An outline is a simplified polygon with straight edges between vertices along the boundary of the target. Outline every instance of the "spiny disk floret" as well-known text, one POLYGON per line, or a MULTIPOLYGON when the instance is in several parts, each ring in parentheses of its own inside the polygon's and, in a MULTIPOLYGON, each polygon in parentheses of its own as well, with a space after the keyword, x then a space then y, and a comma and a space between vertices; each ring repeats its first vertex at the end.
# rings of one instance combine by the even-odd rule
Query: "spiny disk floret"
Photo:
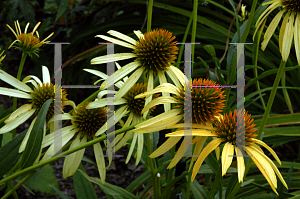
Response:
POLYGON ((19 44, 19 49, 25 52, 29 52, 29 53, 37 51, 38 49, 42 44, 39 39, 39 38, 34 35, 31 33, 23 33, 18 36, 19 44))
MULTIPOLYGON (((192 109, 192 122, 199 124, 212 123, 216 116, 221 112, 224 107, 224 101, 225 95, 223 95, 224 92, 221 87, 216 87, 210 88, 204 86, 217 86, 216 82, 209 80, 200 78, 193 80, 193 87, 191 91, 192 107, 188 107, 188 111, 192 109)), ((189 89, 191 88, 185 88, 181 87, 179 95, 175 96, 178 102, 176 108, 180 108, 182 110, 181 114, 183 114, 185 105, 184 106, 185 100, 185 90, 189 89)), ((186 92, 186 97, 190 98, 190 97, 186 92)))
POLYGON ((282 5, 286 7, 285 8, 289 11, 292 11, 300 13, 300 1, 298 0, 282 0, 282 5))
MULTIPOLYGON (((139 98, 135 99, 135 96, 145 92, 147 91, 147 84, 143 83, 136 83, 124 96, 127 102, 128 108, 131 112, 133 112, 136 116, 141 117, 142 117, 142 109, 144 108, 145 102, 145 98, 139 98)), ((150 109, 148 113, 151 114, 155 108, 156 107, 154 107, 150 109)), ((155 95, 154 94, 153 99, 157 97, 159 95, 155 95)))
POLYGON ((74 118, 72 122, 77 128, 82 136, 87 136, 91 138, 95 135, 98 130, 106 123, 106 115, 107 109, 104 107, 97 108, 93 109, 86 109, 87 105, 91 102, 84 102, 76 107, 75 111, 71 114, 74 118))
POLYGON ((232 113, 230 110, 229 114, 226 114, 226 113, 213 123, 216 129, 215 133, 216 132, 217 133, 219 138, 223 138, 224 142, 229 142, 235 145, 237 142, 241 145, 246 144, 244 145, 248 145, 252 142, 252 138, 256 137, 258 135, 254 133, 256 130, 255 128, 254 130, 255 124, 251 123, 255 120, 250 118, 251 115, 246 112, 240 110, 238 113, 236 110, 232 113), (244 136, 242 133, 243 131, 237 135, 238 139, 237 141, 236 139, 236 134, 237 128, 235 127, 238 127, 238 132, 240 132, 240 129, 243 128, 242 121, 244 117, 244 121, 245 131, 244 136))
MULTIPOLYGON (((38 113, 45 102, 49 99, 55 99, 55 88, 53 84, 45 83, 41 84, 43 85, 39 85, 39 83, 37 88, 34 88, 34 92, 31 93, 32 99, 31 98, 32 108, 36 108, 36 113, 38 113)), ((54 114, 54 100, 53 100, 50 105, 47 114, 46 119, 49 120, 54 114)), ((64 101, 68 100, 67 98, 67 94, 64 88, 63 90, 62 88, 61 92, 62 110, 64 107, 64 101)))
POLYGON ((142 66, 146 66, 145 67, 147 71, 153 70, 156 74, 157 71, 162 71, 167 68, 170 64, 175 62, 176 56, 178 49, 176 45, 175 36, 172 36, 172 33, 166 30, 161 29, 157 29, 149 32, 145 33, 143 39, 142 37, 137 41, 136 48, 134 52, 137 56, 137 60, 140 61, 142 66))

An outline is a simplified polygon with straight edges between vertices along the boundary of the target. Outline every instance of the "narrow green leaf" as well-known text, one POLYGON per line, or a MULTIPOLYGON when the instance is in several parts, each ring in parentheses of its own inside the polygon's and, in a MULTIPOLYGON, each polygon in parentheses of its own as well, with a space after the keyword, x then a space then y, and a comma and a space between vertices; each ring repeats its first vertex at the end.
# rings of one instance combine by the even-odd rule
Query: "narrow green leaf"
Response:
POLYGON ((30 166, 34 163, 38 156, 40 151, 43 138, 43 134, 46 117, 48 109, 52 101, 52 99, 48 99, 43 105, 41 109, 38 114, 37 118, 34 124, 31 132, 28 139, 27 144, 23 153, 23 155, 21 161, 21 168, 25 168, 30 166))
POLYGON ((27 130, 24 131, 9 142, 0 149, 0 177, 1 177, 9 171, 17 162, 21 156, 21 153, 17 152, 19 151, 19 147, 22 141, 26 134, 27 130))
POLYGON ((166 193, 166 191, 170 190, 171 186, 172 188, 174 184, 178 181, 185 177, 188 173, 187 171, 183 171, 181 175, 173 179, 168 183, 164 189, 165 190, 162 194, 163 197, 166 193))
POLYGON ((204 198, 204 199, 208 198, 209 192, 206 188, 205 186, 199 184, 197 180, 194 180, 191 184, 191 190, 195 198, 204 198))
POLYGON ((61 0, 59 5, 58 8, 58 12, 56 16, 55 22, 60 18, 67 9, 69 2, 69 0, 61 0))
POLYGON ((68 197, 63 194, 59 189, 52 185, 48 185, 52 188, 53 188, 53 189, 61 198, 62 199, 68 199, 68 197))
MULTIPOLYGON (((89 181, 77 170, 73 176, 73 181, 76 195, 77 199, 97 199, 97 196, 95 191, 91 182, 89 181)), ((79 169, 83 172, 85 172, 84 167, 80 163, 79 169)))
MULTIPOLYGON (((269 117, 265 125, 265 127, 275 126, 284 125, 300 123, 300 113, 296 113, 294 114, 289 114, 281 115, 277 116, 269 117)), ((257 125, 255 126, 259 126, 261 122, 261 119, 258 119, 253 122, 257 125)))

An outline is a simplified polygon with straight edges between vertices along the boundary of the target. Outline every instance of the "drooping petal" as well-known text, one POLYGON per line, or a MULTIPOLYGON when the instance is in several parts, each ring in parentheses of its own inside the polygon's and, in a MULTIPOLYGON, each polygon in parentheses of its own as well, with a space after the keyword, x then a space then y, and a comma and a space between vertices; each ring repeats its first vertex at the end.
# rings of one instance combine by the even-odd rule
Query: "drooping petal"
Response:
POLYGON ((245 171, 245 167, 243 155, 240 149, 236 147, 235 146, 235 150, 237 159, 237 163, 238 177, 239 182, 243 182, 243 179, 245 171))
POLYGON ((178 103, 174 97, 167 96, 164 96, 156 98, 149 103, 142 109, 142 113, 146 112, 145 111, 150 109, 155 106, 162 104, 164 104, 169 103, 167 104, 174 103, 178 103))
MULTIPOLYGON (((147 91, 152 91, 154 86, 154 83, 153 72, 152 69, 149 73, 149 76, 147 86, 147 91)), ((152 97, 154 96, 150 95, 148 96, 147 96, 145 100, 145 105, 143 106, 147 106, 147 105, 151 100, 152 102, 152 97)), ((143 112, 143 117, 146 118, 148 114, 149 110, 145 110, 147 111, 143 112)))
POLYGON ((136 41, 130 37, 117 31, 111 30, 107 32, 109 34, 125 41, 134 45, 134 46, 136 45, 136 41))
POLYGON ((99 144, 101 143, 97 143, 93 145, 95 156, 96 161, 98 170, 99 172, 100 178, 103 184, 105 182, 106 176, 105 160, 104 157, 101 145, 99 144))
POLYGON ((21 81, 24 83, 32 78, 33 78, 41 87, 42 83, 38 77, 31 75, 27 76, 21 81))
POLYGON ((298 63, 299 66, 300 64, 300 14, 298 13, 296 18, 294 31, 294 42, 296 54, 297 59, 298 63))
POLYGON ((75 132, 77 132, 76 126, 70 125, 72 126, 67 126, 57 130, 45 136, 42 143, 42 148, 46 147, 54 143, 54 141, 62 137, 63 140, 69 138, 71 139, 75 132), (59 131, 61 131, 61 135, 60 136, 59 131))
POLYGON ((163 84, 162 84, 153 89, 153 90, 145 92, 145 93, 140 94, 135 97, 135 99, 138 98, 142 98, 156 93, 165 92, 171 93, 177 95, 179 94, 179 89, 175 86, 169 83, 165 83, 163 84))
POLYGON ((14 129, 19 126, 19 125, 23 123, 33 115, 36 110, 34 109, 32 109, 18 116, 14 121, 15 122, 11 122, 3 126, 0 130, 0 134, 6 133, 14 129))
POLYGON ((226 143, 223 148, 221 162, 222 160, 222 175, 223 177, 226 173, 232 162, 234 151, 234 147, 231 143, 227 142, 226 143))
MULTIPOLYGON (((158 75, 160 83, 160 84, 167 83, 166 77, 165 76, 163 72, 162 71, 158 71, 158 75)), ((164 110, 165 112, 170 110, 171 108, 171 107, 169 103, 165 103, 167 104, 164 104, 164 110)), ((162 96, 170 96, 170 94, 166 92, 162 92, 162 96)))
POLYGON ((72 120, 73 119, 72 115, 68 113, 66 113, 62 114, 55 115, 47 122, 49 123, 60 120, 72 120))
MULTIPOLYGON (((210 131, 202 129, 192 129, 192 136, 209 136, 211 137, 216 136, 218 135, 210 131)), ((166 137, 181 136, 185 136, 185 132, 184 130, 180 130, 178 131, 174 131, 176 132, 166 134, 166 137)))
POLYGON ((24 138, 23 139, 19 149, 19 153, 23 152, 25 148, 29 137, 35 122, 37 118, 36 116, 31 123, 28 129, 24 138))
POLYGON ((171 149, 171 148, 177 144, 177 142, 182 138, 180 137, 171 137, 169 138, 157 149, 148 157, 153 158, 155 158, 165 153, 171 149))
POLYGON ((200 157, 198 157, 197 161, 196 161, 194 166, 192 175, 191 180, 192 181, 194 180, 197 174, 197 173, 206 157, 210 154, 209 153, 219 146, 222 141, 221 139, 215 139, 213 140, 208 144, 207 145, 202 151, 200 154, 200 157))
POLYGON ((263 146, 264 147, 269 151, 280 165, 281 165, 281 162, 277 155, 273 150, 272 148, 271 148, 266 144, 262 141, 254 138, 251 139, 255 141, 255 143, 256 143, 263 146))
POLYGON ((121 46, 133 49, 137 48, 136 47, 126 42, 124 42, 120 40, 116 39, 103 35, 98 35, 94 37, 99 37, 105 40, 121 46))
POLYGON ((282 44, 282 53, 281 51, 283 61, 287 61, 287 60, 289 56, 293 39, 294 33, 294 12, 292 12, 290 16, 286 25, 285 31, 283 36, 283 40, 284 42, 282 44))
POLYGON ((31 104, 26 104, 20 107, 11 114, 9 118, 4 121, 4 123, 7 123, 5 124, 12 122, 14 122, 15 119, 22 114, 30 110, 31 110, 32 106, 31 104))
MULTIPOLYGON (((82 149, 73 153, 66 157, 64 162, 63 169, 63 174, 64 178, 66 178, 73 175, 77 170, 84 154, 85 150, 85 148, 82 149)), ((78 135, 72 143, 70 147, 70 149, 74 148, 85 143, 86 143, 87 138, 85 136, 80 142, 80 135, 78 135)))
POLYGON ((207 136, 203 136, 199 137, 199 139, 196 143, 196 144, 192 160, 191 164, 195 161, 197 157, 195 156, 198 156, 198 158, 200 154, 205 142, 207 138, 207 136))
POLYGON ((100 71, 92 69, 82 69, 85 71, 100 77, 104 79, 107 79, 108 76, 104 73, 100 71))
POLYGON ((46 83, 44 84, 49 83, 50 84, 51 83, 49 70, 48 69, 46 66, 42 66, 42 71, 43 79, 43 83, 46 83))
POLYGON ((143 33, 139 30, 137 31, 133 31, 139 39, 144 38, 144 37, 143 33))
POLYGON ((178 79, 176 75, 174 74, 173 70, 170 69, 170 67, 168 67, 165 69, 168 75, 171 79, 175 85, 177 87, 181 87, 181 84, 180 84, 178 79))
POLYGON ((4 95, 14 97, 27 99, 31 99, 32 98, 31 95, 22 91, 17 90, 13 89, 0 87, 0 91, 1 95, 4 95))
POLYGON ((138 133, 135 133, 131 142, 131 145, 125 162, 127 164, 128 163, 133 152, 133 150, 135 147, 136 142, 138 138, 138 133))
POLYGON ((185 76, 183 72, 176 67, 172 65, 169 66, 169 67, 173 72, 177 78, 183 86, 185 85, 185 81, 188 81, 187 77, 185 76))
POLYGON ((285 30, 287 26, 288 20, 291 13, 289 11, 285 16, 282 23, 279 34, 279 47, 280 53, 284 52, 282 50, 284 38, 285 30))
POLYGON ((31 88, 24 83, 15 78, 4 71, 2 70, 0 70, 0 79, 5 82, 16 88, 22 90, 20 91, 29 92, 33 92, 31 88))
POLYGON ((98 57, 96 57, 91 60, 91 64, 100 64, 112 62, 117 61, 129 59, 135 57, 136 57, 136 55, 132 53, 117 53, 112 56, 113 55, 106 55, 98 57))
POLYGON ((98 99, 100 99, 105 95, 110 94, 114 94, 118 91, 110 90, 102 90, 104 91, 100 91, 97 96, 98 99))
MULTIPOLYGON (((201 124, 197 124, 193 123, 192 126, 193 129, 197 128, 199 129, 203 129, 211 131, 214 131, 215 129, 213 127, 201 124)), ((178 123, 180 124, 176 124, 170 128, 184 128, 185 124, 183 123, 178 123)))
POLYGON ((138 137, 137 150, 137 154, 136 161, 135 165, 137 166, 139 163, 142 155, 144 144, 144 135, 142 134, 136 133, 138 137))
MULTIPOLYGON (((96 101, 94 101, 88 104, 87 109, 91 109, 107 106, 107 102, 109 98, 110 99, 114 100, 116 98, 112 97, 107 98, 99 99, 96 101)), ((114 105, 119 105, 127 103, 127 101, 125 100, 126 99, 120 98, 115 100, 114 105)))

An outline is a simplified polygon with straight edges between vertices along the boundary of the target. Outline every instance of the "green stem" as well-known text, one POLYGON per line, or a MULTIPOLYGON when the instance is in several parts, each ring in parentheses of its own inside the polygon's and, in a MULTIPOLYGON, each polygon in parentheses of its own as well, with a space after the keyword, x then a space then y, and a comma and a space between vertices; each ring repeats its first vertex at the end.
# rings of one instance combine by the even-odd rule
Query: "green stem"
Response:
MULTIPOLYGON (((196 34, 197 24, 197 14, 198 4, 198 0, 194 0, 193 11, 192 13, 193 17, 193 23, 192 32, 191 43, 195 43, 196 34)), ((194 62, 194 58, 195 44, 193 44, 192 47, 192 63, 194 62)), ((192 72, 193 70, 194 63, 192 66, 192 72)))
POLYGON ((253 1, 252 5, 251 10, 248 16, 249 16, 247 23, 247 25, 243 35, 242 34, 241 43, 247 42, 246 41, 247 37, 249 33, 250 28, 252 24, 252 22, 254 15, 255 9, 256 11, 257 0, 253 0, 253 1))
POLYGON ((211 3, 209 4, 215 5, 215 6, 220 8, 230 14, 230 15, 235 16, 235 13, 231 11, 231 10, 216 2, 212 0, 206 0, 206 2, 211 3))
POLYGON ((260 138, 263 131, 263 129, 267 120, 269 116, 270 111, 273 104, 273 103, 277 90, 281 77, 284 71, 284 68, 286 64, 287 63, 282 60, 281 61, 275 80, 273 84, 273 88, 272 88, 271 92, 264 115, 262 119, 258 130, 257 137, 260 138))
MULTIPOLYGON (((21 78, 23 68, 27 55, 27 54, 28 53, 24 52, 23 51, 21 61, 19 67, 17 77, 18 80, 22 79, 21 78)), ((18 98, 14 97, 13 102, 13 113, 17 108, 17 99, 18 98)), ((15 128, 12 132, 12 140, 16 135, 16 130, 15 128)))
POLYGON ((190 197, 190 191, 191 183, 191 179, 192 171, 194 170, 190 170, 188 173, 188 177, 186 185, 187 185, 186 195, 186 199, 189 199, 190 197))
POLYGON ((147 32, 151 31, 152 16, 153 4, 153 0, 149 0, 148 10, 147 21, 147 32))
MULTIPOLYGON (((182 42, 183 43, 185 43, 189 32, 193 17, 193 12, 192 12, 187 26, 182 42)), ((177 64, 177 68, 179 68, 183 52, 184 48, 184 45, 181 45, 178 57, 177 64)))
MULTIPOLYGON (((106 138, 106 135, 102 135, 101 137, 97 138, 78 146, 68 150, 68 151, 63 152, 60 156, 54 157, 51 158, 47 160, 34 165, 26 168, 9 176, 5 178, 0 181, 0 184, 8 181, 17 177, 18 176, 31 171, 35 169, 39 168, 46 165, 50 163, 58 160, 64 157, 65 156, 75 152, 79 150, 93 145, 97 143, 107 139, 107 137, 109 137, 113 135, 113 133, 109 133, 106 138)), ((115 131, 115 135, 118 135, 124 132, 134 129, 137 124, 140 124, 138 123, 134 124, 129 126, 115 131)))
POLYGON ((6 194, 0 199, 5 199, 11 195, 12 194, 14 194, 17 189, 23 184, 34 174, 35 174, 36 171, 35 171, 31 173, 24 178, 14 187, 6 194))

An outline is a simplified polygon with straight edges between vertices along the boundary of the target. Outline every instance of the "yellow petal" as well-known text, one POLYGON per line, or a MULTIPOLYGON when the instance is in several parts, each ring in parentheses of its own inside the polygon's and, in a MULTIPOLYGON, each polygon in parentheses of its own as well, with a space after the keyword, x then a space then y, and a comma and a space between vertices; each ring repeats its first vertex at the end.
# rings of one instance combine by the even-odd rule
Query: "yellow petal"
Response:
POLYGON ((294 33, 294 12, 291 12, 291 14, 286 25, 285 31, 283 37, 282 50, 282 57, 283 61, 287 61, 287 60, 289 56, 293 39, 294 33))
POLYGON ((296 18, 295 21, 296 19, 295 23, 294 36, 294 40, 296 55, 298 63, 299 66, 300 64, 300 14, 298 13, 296 18))
POLYGON ((176 99, 173 97, 167 96, 164 96, 156 98, 149 103, 143 108, 142 113, 146 112, 145 111, 150 109, 155 106, 162 104, 164 104, 177 103, 176 99))
POLYGON ((237 163, 238 177, 239 182, 243 182, 243 179, 245 171, 245 167, 243 155, 240 149, 236 147, 235 146, 235 150, 237 159, 237 163))
POLYGON ((234 150, 234 146, 231 143, 227 142, 226 143, 223 148, 221 162, 222 160, 222 175, 223 177, 226 173, 232 162, 234 150))
POLYGON ((107 36, 102 35, 98 35, 94 37, 99 37, 107 41, 111 42, 115 44, 117 44, 121 46, 133 49, 137 48, 136 47, 126 42, 124 42, 120 40, 112 38, 107 36))
POLYGON ((153 158, 155 158, 165 153, 170 150, 173 146, 175 146, 177 142, 182 138, 180 137, 171 137, 169 138, 157 149, 148 157, 153 158))
POLYGON ((138 98, 142 98, 156 93, 165 92, 171 93, 177 95, 179 94, 179 89, 175 86, 169 83, 166 83, 162 84, 158 86, 154 89, 150 91, 148 91, 144 93, 140 94, 135 97, 135 99, 138 98))
MULTIPOLYGON (((197 157, 195 156, 199 156, 202 149, 207 138, 207 136, 202 136, 204 137, 198 137, 199 139, 200 140, 196 142, 196 146, 195 147, 193 156, 192 161, 195 161, 197 157)), ((192 162, 191 163, 192 165, 192 162)))
MULTIPOLYGON (((150 91, 152 91, 154 86, 154 82, 153 73, 152 69, 149 73, 149 76, 147 86, 147 92, 150 91)), ((143 106, 147 106, 147 105, 152 99, 152 95, 148 95, 150 96, 147 96, 145 100, 145 105, 143 106)), ((147 110, 143 113, 143 117, 146 118, 148 114, 149 110, 147 110)))
POLYGON ((275 152, 274 152, 272 148, 271 148, 266 144, 262 141, 254 138, 251 139, 253 140, 258 144, 264 146, 273 156, 280 165, 281 165, 281 162, 279 158, 275 152))
POLYGON ((116 37, 125 41, 134 45, 134 46, 136 45, 136 41, 130 37, 124 34, 117 31, 111 30, 110 29, 107 33, 116 37))
MULTIPOLYGON (((163 72, 162 71, 158 71, 158 75, 160 83, 160 84, 167 83, 166 77, 165 76, 163 72)), ((168 103, 169 104, 164 104, 164 110, 165 112, 170 110, 171 108, 170 104, 168 103)), ((162 96, 170 96, 170 94, 166 92, 162 92, 162 96)))
POLYGON ((128 59, 135 57, 136 57, 136 55, 132 53, 117 53, 112 56, 113 55, 106 55, 98 57, 96 57, 91 60, 91 64, 99 64, 112 62, 117 61, 128 59))
POLYGON ((11 114, 9 118, 4 121, 5 124, 6 122, 6 124, 14 121, 17 117, 26 112, 30 110, 31 110, 32 106, 32 104, 26 104, 20 107, 11 114))
POLYGON ((102 183, 104 183, 106 178, 106 174, 105 161, 101 145, 99 144, 101 143, 97 143, 93 145, 95 157, 97 165, 98 170, 102 183))
POLYGON ((197 174, 197 173, 206 157, 210 154, 209 153, 219 146, 222 141, 221 139, 216 139, 214 140, 213 140, 208 144, 207 145, 202 151, 200 154, 200 156, 197 160, 194 166, 192 175, 191 180, 192 181, 194 180, 197 174))
POLYGON ((136 164, 135 162, 136 167, 140 161, 142 155, 144 144, 144 135, 142 134, 137 133, 138 138, 137 151, 136 164))
MULTIPOLYGON (((197 124, 193 123, 192 126, 193 129, 197 128, 199 129, 203 129, 211 131, 214 131, 215 129, 213 127, 201 124, 197 124)), ((172 128, 184 128, 184 123, 181 123, 177 124, 171 127, 172 128)))
POLYGON ((131 156, 137 140, 138 139, 138 135, 136 132, 133 137, 129 151, 125 162, 127 164, 129 161, 131 156))
MULTIPOLYGON (((192 136, 217 136, 216 134, 210 131, 205 130, 201 129, 192 129, 192 136)), ((166 137, 180 136, 184 136, 186 135, 184 130, 181 130, 171 133, 166 134, 166 137)))
POLYGON ((290 14, 290 12, 287 12, 285 16, 282 23, 279 34, 279 47, 280 53, 282 53, 282 49, 283 43, 284 40, 283 40, 285 32, 286 26, 287 25, 290 14))

